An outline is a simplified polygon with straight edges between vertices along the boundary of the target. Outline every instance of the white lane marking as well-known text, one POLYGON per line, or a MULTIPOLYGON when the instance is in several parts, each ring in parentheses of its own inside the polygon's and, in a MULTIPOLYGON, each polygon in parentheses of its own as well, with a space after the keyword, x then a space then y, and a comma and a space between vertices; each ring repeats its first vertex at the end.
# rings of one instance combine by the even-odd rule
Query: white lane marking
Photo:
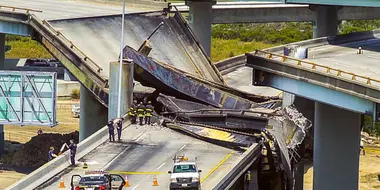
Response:
POLYGON ((165 163, 163 163, 155 170, 159 170, 163 165, 164 167, 165 163))
POLYGON ((181 151, 182 149, 186 147, 186 144, 182 146, 179 150, 181 151))
POLYGON ((131 190, 135 190, 140 184, 138 184, 131 190))
MULTIPOLYGON (((130 147, 131 146, 127 146, 125 149, 116 156, 107 164, 101 168, 101 170, 105 170, 107 168, 117 159, 127 151, 130 147)), ((143 133, 140 133, 138 138, 135 140, 133 141, 136 142, 141 138, 143 137, 145 133, 141 132, 143 133)))
POLYGON ((136 142, 138 141, 143 137, 144 133, 141 133, 141 137, 140 135, 136 140, 133 141, 136 142))

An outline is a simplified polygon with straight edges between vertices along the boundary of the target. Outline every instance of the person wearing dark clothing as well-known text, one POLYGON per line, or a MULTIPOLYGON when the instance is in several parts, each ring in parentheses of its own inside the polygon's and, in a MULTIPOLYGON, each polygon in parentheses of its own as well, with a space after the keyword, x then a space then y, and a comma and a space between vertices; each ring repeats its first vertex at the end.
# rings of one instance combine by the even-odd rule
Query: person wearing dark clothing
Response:
POLYGON ((124 118, 119 118, 118 122, 117 123, 117 128, 116 126, 118 137, 118 141, 120 141, 121 137, 122 129, 122 125, 124 118))
POLYGON ((150 125, 151 121, 152 113, 154 108, 151 104, 151 101, 148 101, 148 103, 145 108, 145 124, 146 124, 150 125))
POLYGON ((136 122, 136 111, 134 107, 132 106, 131 106, 129 111, 128 112, 128 116, 132 124, 135 124, 136 122))
POLYGON ((109 121, 107 125, 109 130, 109 140, 110 142, 115 141, 114 126, 114 125, 113 121, 109 121))
POLYGON ((143 125, 143 121, 145 112, 145 107, 141 101, 140 103, 137 107, 137 112, 139 119, 139 124, 142 125, 143 125))
POLYGON ((54 147, 50 147, 50 149, 48 153, 48 161, 51 161, 52 159, 57 157, 56 153, 55 155, 54 152, 54 147))
POLYGON ((67 149, 70 149, 70 157, 72 166, 75 166, 75 158, 77 147, 77 146, 74 142, 74 140, 70 140, 70 145, 66 145, 68 144, 65 145, 69 148, 67 149))
POLYGON ((38 136, 39 135, 43 134, 43 130, 40 128, 37 132, 38 136))

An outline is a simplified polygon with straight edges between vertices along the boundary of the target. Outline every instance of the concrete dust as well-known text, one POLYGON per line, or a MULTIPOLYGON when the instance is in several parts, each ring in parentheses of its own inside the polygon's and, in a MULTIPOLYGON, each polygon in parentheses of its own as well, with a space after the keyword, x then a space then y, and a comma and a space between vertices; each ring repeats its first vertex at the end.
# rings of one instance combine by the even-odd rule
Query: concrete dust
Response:
MULTIPOLYGON (((360 176, 359 187, 360 190, 371 190, 380 189, 380 181, 378 181, 377 173, 378 174, 380 174, 380 148, 378 147, 378 151, 366 151, 366 155, 365 156, 361 155, 360 157, 359 176, 360 176)), ((305 165, 304 186, 304 190, 312 190, 313 176, 313 168, 312 164, 309 164, 305 165)))

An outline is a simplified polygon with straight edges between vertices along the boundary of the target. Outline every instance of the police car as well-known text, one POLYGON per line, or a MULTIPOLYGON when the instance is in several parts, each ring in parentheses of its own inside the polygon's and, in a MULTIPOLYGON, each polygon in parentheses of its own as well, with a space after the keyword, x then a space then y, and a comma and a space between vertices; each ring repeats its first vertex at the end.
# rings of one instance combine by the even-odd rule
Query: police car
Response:
POLYGON ((125 181, 121 175, 115 174, 110 174, 106 172, 102 171, 87 171, 84 176, 76 175, 72 175, 70 186, 71 184, 71 190, 122 190, 126 182, 125 181))

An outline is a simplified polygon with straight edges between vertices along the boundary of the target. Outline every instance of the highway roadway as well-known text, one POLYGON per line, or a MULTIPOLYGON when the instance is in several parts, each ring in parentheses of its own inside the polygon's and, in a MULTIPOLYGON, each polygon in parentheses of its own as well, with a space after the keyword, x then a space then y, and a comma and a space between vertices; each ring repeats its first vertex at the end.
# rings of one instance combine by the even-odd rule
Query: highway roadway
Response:
POLYGON ((222 75, 225 80, 228 86, 235 88, 242 91, 258 95, 269 96, 279 96, 282 91, 270 87, 262 86, 253 86, 252 83, 253 69, 250 67, 245 66, 241 66, 235 67, 228 72, 229 73, 222 75))
MULTIPOLYGON (((209 143, 195 139, 164 127, 156 126, 140 126, 132 125, 123 130, 122 143, 113 143, 107 142, 98 147, 78 161, 88 163, 89 170, 101 169, 106 171, 110 171, 124 175, 128 174, 128 180, 131 186, 123 189, 139 189, 143 190, 150 189, 168 189, 170 176, 167 172, 170 170, 173 162, 172 158, 175 154, 179 155, 184 154, 188 157, 190 161, 197 157, 197 164, 202 171, 201 175, 202 185, 202 189, 210 189, 229 171, 231 166, 241 154, 241 153, 209 143), (158 187, 152 187, 154 174, 150 172, 156 172, 159 185, 158 187)), ((70 176, 74 174, 82 174, 86 171, 80 167, 68 168, 64 171, 62 176, 56 176, 50 181, 40 187, 39 189, 56 190, 59 186, 60 179, 63 177, 67 190, 69 188, 70 176)))
MULTIPOLYGON (((117 14, 121 14, 122 10, 121 6, 105 4, 95 3, 84 1, 62 0, 0 0, 0 6, 11 6, 16 7, 33 9, 43 11, 42 13, 34 12, 35 15, 42 19, 51 20, 61 19, 76 18, 97 16, 112 15, 117 14)), ((126 13, 130 13, 137 12, 146 11, 148 10, 140 8, 132 7, 126 7, 126 13)), ((10 10, 12 9, 2 8, 4 10, 10 10)))
MULTIPOLYGON (((339 45, 327 45, 315 47, 309 49, 309 59, 305 60, 333 68, 339 69, 343 71, 350 72, 359 75, 365 76, 374 79, 380 80, 380 35, 376 34, 374 39, 360 41, 339 45), (357 54, 358 50, 358 46, 362 48, 364 53, 362 54, 357 54)), ((366 82, 366 80, 360 79, 357 76, 356 79, 362 82, 366 82)), ((342 76, 351 79, 352 76, 344 75, 342 76)), ((372 83, 372 85, 377 85, 379 88, 380 83, 372 83)), ((318 70, 322 70, 322 68, 317 68, 318 70)))

